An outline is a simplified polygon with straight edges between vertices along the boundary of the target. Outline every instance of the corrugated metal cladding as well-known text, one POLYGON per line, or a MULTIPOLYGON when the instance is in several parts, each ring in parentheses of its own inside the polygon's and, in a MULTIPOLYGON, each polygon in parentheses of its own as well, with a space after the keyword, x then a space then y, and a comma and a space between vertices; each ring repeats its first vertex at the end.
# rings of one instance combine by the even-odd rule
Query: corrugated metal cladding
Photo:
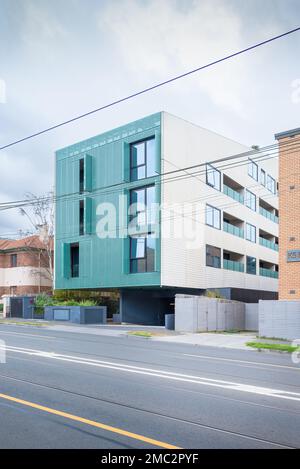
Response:
MULTIPOLYGON (((160 173, 161 150, 160 146, 161 136, 161 114, 158 113, 60 150, 56 152, 56 195, 57 199, 56 214, 56 248, 55 259, 56 289, 96 288, 109 288, 127 286, 160 286, 160 236, 156 241, 155 272, 133 274, 129 274, 129 241, 127 236, 123 237, 100 239, 96 233, 96 227, 101 215, 97 211, 99 204, 112 203, 116 208, 117 225, 119 230, 126 230, 128 218, 126 211, 120 210, 119 201, 119 195, 128 196, 130 188, 154 183, 157 188, 157 201, 160 202, 160 176, 129 183, 129 149, 130 143, 155 136, 157 173, 160 173), (79 243, 79 277, 71 278, 70 265, 70 247, 72 243, 79 243), (84 200, 84 234, 80 236, 80 215, 79 204, 84 200), (84 181, 80 184, 80 159, 84 159, 84 181)), ((114 229, 109 227, 109 232, 114 236, 114 229)))

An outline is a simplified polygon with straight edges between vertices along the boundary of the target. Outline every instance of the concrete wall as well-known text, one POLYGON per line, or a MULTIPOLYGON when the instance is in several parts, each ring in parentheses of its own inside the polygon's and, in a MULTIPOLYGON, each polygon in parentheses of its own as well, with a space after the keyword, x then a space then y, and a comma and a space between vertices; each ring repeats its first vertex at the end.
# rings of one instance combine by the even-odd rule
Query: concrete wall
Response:
POLYGON ((283 338, 292 340, 300 338, 300 301, 293 301, 289 300, 285 301, 269 301, 261 300, 259 303, 259 336, 283 338))
POLYGON ((259 321, 259 317, 258 319, 259 313, 259 307, 258 303, 253 304, 249 303, 245 303, 245 330, 250 331, 258 331, 259 321))
POLYGON ((175 302, 175 330, 192 332, 203 331, 201 332, 218 330, 220 331, 236 329, 245 330, 245 304, 228 300, 220 299, 208 298, 200 296, 176 295, 175 302))
POLYGON ((54 320, 68 321, 73 323, 82 324, 105 324, 107 320, 107 310, 106 306, 95 306, 91 307, 73 306, 46 306, 45 309, 44 319, 49 321, 54 320))

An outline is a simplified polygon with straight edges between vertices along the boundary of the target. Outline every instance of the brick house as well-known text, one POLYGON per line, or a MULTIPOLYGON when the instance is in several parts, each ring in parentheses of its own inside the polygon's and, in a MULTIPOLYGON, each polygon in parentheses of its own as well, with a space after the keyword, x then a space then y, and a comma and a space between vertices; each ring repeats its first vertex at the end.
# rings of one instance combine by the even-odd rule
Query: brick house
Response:
POLYGON ((52 290, 52 283, 51 274, 49 266, 49 258, 45 244, 41 242, 39 236, 34 235, 17 240, 0 239, 0 298, 4 295, 31 295, 52 290))

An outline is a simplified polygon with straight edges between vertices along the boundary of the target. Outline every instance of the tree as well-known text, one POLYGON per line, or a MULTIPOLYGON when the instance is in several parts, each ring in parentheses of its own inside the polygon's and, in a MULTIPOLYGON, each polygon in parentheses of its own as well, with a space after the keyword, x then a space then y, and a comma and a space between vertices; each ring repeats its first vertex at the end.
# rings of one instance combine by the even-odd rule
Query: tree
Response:
MULTIPOLYGON (((26 193, 25 196, 26 201, 23 206, 19 209, 21 215, 27 217, 34 229, 34 234, 38 236, 41 244, 37 247, 29 242, 25 249, 33 256, 39 256, 39 266, 44 268, 43 270, 43 274, 47 279, 51 281, 52 289, 53 290, 54 279, 53 260, 54 221, 54 195, 52 191, 42 196, 38 196, 31 193, 26 193)), ((41 276, 41 268, 32 273, 41 276)))

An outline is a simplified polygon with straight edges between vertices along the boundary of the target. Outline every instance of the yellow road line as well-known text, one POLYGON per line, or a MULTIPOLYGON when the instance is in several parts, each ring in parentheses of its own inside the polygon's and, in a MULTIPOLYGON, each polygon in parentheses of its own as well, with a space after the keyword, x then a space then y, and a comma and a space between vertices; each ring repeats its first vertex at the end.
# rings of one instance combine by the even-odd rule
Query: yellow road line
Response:
POLYGON ((142 435, 137 434, 98 422, 84 418, 75 415, 50 408, 31 402, 20 399, 15 397, 0 393, 0 398, 20 404, 43 411, 52 414, 56 415, 75 421, 98 428, 114 433, 157 446, 162 448, 169 449, 179 449, 181 448, 161 441, 146 437, 142 435))

